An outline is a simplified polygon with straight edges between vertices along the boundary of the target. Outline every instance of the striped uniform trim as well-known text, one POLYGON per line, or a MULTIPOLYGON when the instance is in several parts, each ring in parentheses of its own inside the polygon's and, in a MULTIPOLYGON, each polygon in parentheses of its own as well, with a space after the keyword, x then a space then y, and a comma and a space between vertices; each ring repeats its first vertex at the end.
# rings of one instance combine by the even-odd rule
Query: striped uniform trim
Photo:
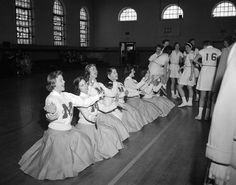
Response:
POLYGON ((211 67, 215 67, 217 66, 211 65, 201 65, 204 66, 211 67))
POLYGON ((229 166, 229 164, 222 163, 211 160, 211 162, 212 162, 219 165, 225 166, 229 166))

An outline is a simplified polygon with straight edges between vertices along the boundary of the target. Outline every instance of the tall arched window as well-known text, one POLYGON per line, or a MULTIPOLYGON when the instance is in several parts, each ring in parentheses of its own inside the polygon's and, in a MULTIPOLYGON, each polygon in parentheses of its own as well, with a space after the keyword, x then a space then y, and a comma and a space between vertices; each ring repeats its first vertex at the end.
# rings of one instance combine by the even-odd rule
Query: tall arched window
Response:
POLYGON ((86 9, 85 8, 81 8, 80 11, 80 46, 83 47, 88 47, 89 45, 89 24, 88 13, 86 9))
POLYGON ((228 1, 223 1, 219 2, 213 9, 212 14, 213 17, 223 17, 236 16, 236 10, 235 6, 232 2, 228 1))
POLYGON ((120 21, 137 21, 137 14, 135 10, 131 8, 125 8, 121 10, 119 14, 118 19, 120 21))
POLYGON ((32 5, 31 0, 15 0, 16 16, 16 30, 17 44, 32 44, 33 33, 32 18, 32 5))
POLYGON ((65 43, 65 22, 64 9, 62 4, 59 0, 55 0, 54 2, 53 9, 53 31, 54 41, 54 45, 58 45, 58 46, 66 44, 65 43))
POLYGON ((179 6, 175 5, 168 5, 163 11, 162 15, 162 19, 176 19, 183 18, 183 11, 179 6))

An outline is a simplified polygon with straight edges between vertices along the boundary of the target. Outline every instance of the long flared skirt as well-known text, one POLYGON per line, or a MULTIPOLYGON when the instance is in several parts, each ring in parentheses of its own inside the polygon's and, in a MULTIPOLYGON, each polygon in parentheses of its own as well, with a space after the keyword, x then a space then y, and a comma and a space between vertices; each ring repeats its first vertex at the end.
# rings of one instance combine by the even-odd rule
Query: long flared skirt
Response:
POLYGON ((51 180, 64 179, 68 177, 73 177, 93 163, 95 162, 93 153, 94 153, 92 145, 90 139, 86 135, 77 132, 75 128, 70 129, 72 130, 64 131, 59 131, 51 129, 45 130, 43 137, 39 140, 24 154, 19 162, 20 168, 23 172, 37 179, 42 180, 47 179, 51 180))
POLYGON ((151 98, 145 98, 144 100, 154 104, 161 110, 162 114, 159 116, 163 117, 167 116, 171 110, 172 110, 175 105, 172 101, 167 98, 163 96, 154 96, 151 98))
POLYGON ((144 101, 144 100, 137 97, 138 98, 129 98, 127 101, 128 104, 137 109, 145 122, 144 124, 146 124, 150 123, 160 116, 162 113, 160 109, 153 104, 147 101, 144 101))
POLYGON ((98 126, 101 125, 105 125, 111 127, 116 131, 118 135, 120 140, 122 141, 126 140, 129 136, 128 130, 126 128, 120 119, 119 119, 110 113, 105 114, 103 113, 99 113, 97 117, 97 122, 98 126))
POLYGON ((110 158, 117 154, 119 151, 119 150, 123 148, 123 144, 119 137, 117 133, 112 127, 102 124, 97 124, 97 128, 96 129, 95 125, 79 123, 76 126, 77 129, 81 132, 88 136, 92 142, 92 144, 94 148, 94 155, 95 161, 100 161, 104 159, 110 158))
POLYGON ((139 111, 127 103, 125 105, 125 110, 122 110, 122 121, 126 127, 129 133, 130 132, 136 132, 142 129, 142 128, 145 124, 145 121, 140 114, 139 111))

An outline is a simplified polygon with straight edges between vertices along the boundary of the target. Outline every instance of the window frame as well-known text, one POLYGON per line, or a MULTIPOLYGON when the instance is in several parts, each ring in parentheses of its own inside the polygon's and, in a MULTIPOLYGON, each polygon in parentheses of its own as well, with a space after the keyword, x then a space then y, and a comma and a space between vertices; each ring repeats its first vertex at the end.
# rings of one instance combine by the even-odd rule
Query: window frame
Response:
POLYGON ((80 15, 79 13, 80 19, 79 18, 80 22, 80 24, 79 22, 80 26, 80 47, 89 47, 89 43, 90 45, 89 40, 90 40, 89 37, 89 13, 87 8, 85 7, 81 7, 80 10, 80 15), (84 10, 85 14, 85 19, 81 19, 81 11, 84 10), (85 24, 83 26, 86 28, 82 29, 82 27, 81 29, 82 25, 81 23, 85 24), (81 36, 85 36, 83 37, 85 38, 83 42, 81 36), (84 33, 81 32, 82 31, 84 31, 84 33))
MULTIPOLYGON (((184 17, 184 12, 182 8, 177 4, 170 4, 166 6, 165 7, 162 12, 161 16, 161 20, 177 20, 185 18, 184 17), (164 18, 164 15, 168 8, 172 7, 173 6, 174 6, 178 8, 182 11, 182 14, 178 14, 178 17, 176 18, 164 18)), ((173 15, 175 14, 170 14, 173 15)), ((169 13, 168 15, 170 15, 169 13)))
POLYGON ((121 9, 118 15, 118 21, 121 22, 134 22, 138 21, 138 15, 136 10, 130 7, 125 7, 121 9), (135 18, 137 19, 133 20, 121 20, 121 16, 124 11, 127 10, 129 10, 127 9, 133 10, 135 14, 136 17, 135 18))
POLYGON ((16 33, 16 43, 22 45, 29 45, 33 44, 34 40, 34 27, 33 4, 32 0, 15 0, 15 15, 16 33), (25 3, 29 4, 30 6, 29 8, 18 5, 17 6, 17 2, 21 4, 21 5, 25 3), (27 11, 27 15, 21 14, 20 15, 20 10, 27 11), (28 33, 27 33, 23 31, 18 31, 21 29, 23 30, 24 28, 28 28, 28 33), (26 38, 22 37, 19 37, 18 34, 26 34, 26 38), (26 17, 26 20, 21 20, 20 17, 26 17), (20 21, 22 25, 20 25, 20 21))
POLYGON ((213 8, 212 7, 211 16, 213 18, 222 18, 231 17, 235 17, 236 15, 236 7, 234 3, 230 1, 226 0, 222 0, 224 1, 221 1, 215 4, 213 8), (235 15, 229 16, 214 16, 214 14, 213 14, 215 10, 219 5, 223 4, 224 3, 228 3, 232 5, 233 5, 233 6, 235 10, 235 15))
POLYGON ((60 0, 54 0, 53 3, 53 45, 56 46, 62 46, 66 45, 66 29, 65 8, 64 3, 60 0), (60 8, 58 9, 54 9, 56 1, 57 2, 58 2, 60 8), (54 10, 59 11, 63 10, 62 11, 62 15, 58 14, 55 13, 54 10), (56 40, 55 37, 56 36, 57 36, 61 38, 60 40, 56 40), (61 33, 61 35, 55 35, 55 32, 61 33), (58 19, 56 22, 55 19, 57 16, 58 18, 58 19), (57 27, 58 27, 58 30, 54 28, 57 27), (60 24, 58 25, 54 24, 56 23, 60 24))

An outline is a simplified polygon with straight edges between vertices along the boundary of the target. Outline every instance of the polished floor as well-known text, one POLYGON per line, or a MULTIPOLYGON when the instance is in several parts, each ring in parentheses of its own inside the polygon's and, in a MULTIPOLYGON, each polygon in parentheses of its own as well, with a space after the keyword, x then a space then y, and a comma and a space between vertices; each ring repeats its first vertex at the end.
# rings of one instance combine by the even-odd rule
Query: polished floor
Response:
MULTIPOLYGON (((87 168, 76 177, 58 181, 40 181, 22 173, 19 169, 18 162, 24 152, 42 136, 44 130, 47 126, 43 110, 44 100, 48 93, 45 88, 46 82, 46 74, 42 73, 20 78, 15 77, 0 79, 1 86, 0 97, 1 104, 0 111, 0 184, 7 185, 92 185, 110 185, 114 184, 119 185, 202 185, 206 168, 205 149, 210 123, 205 121, 201 121, 194 120, 196 110, 196 106, 192 107, 180 108, 175 107, 166 118, 159 118, 153 122, 145 126, 141 131, 131 134, 131 137, 125 141, 125 148, 119 153, 111 159, 99 162, 87 168)), ((69 70, 65 72, 66 86, 67 91, 72 91, 71 85, 74 78, 82 73, 79 71, 71 71, 69 70)))

